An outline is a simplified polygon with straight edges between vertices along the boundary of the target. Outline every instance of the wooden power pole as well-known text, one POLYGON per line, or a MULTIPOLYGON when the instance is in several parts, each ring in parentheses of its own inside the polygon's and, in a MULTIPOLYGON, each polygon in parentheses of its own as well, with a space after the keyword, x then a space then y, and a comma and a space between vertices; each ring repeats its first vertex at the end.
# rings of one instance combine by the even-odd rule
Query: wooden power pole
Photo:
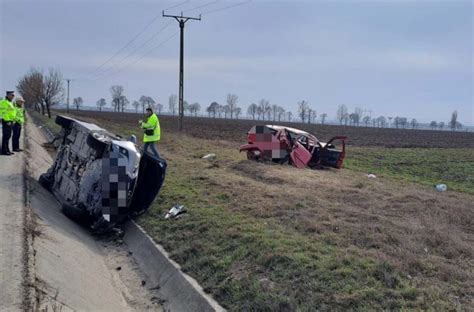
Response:
POLYGON ((183 121, 184 109, 183 105, 184 97, 184 31, 185 23, 189 20, 201 20, 201 15, 199 15, 199 18, 193 17, 189 17, 183 16, 183 13, 181 11, 181 15, 166 15, 163 10, 162 14, 164 17, 169 17, 174 18, 178 21, 180 29, 180 58, 179 81, 179 108, 178 127, 181 132, 183 128, 183 121))

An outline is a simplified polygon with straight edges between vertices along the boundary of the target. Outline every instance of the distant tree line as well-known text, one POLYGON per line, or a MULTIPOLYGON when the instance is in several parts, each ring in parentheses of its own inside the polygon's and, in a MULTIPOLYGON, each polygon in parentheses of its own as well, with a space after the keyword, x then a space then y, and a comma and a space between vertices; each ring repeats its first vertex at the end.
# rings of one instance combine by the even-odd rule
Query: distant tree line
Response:
MULTIPOLYGON (((16 88, 25 100, 26 104, 42 114, 51 117, 50 108, 64 101, 64 84, 60 70, 49 69, 47 73, 37 68, 31 68, 18 82, 16 88)), ((358 106, 350 113, 346 105, 342 104, 338 106, 336 113, 336 119, 340 125, 375 127, 385 128, 416 129, 420 127, 420 123, 414 118, 410 120, 402 116, 384 116, 372 117, 358 106)), ((262 98, 256 103, 249 104, 247 108, 247 116, 253 120, 280 122, 284 121, 293 122, 293 112, 285 110, 281 105, 271 104, 269 100, 262 98)), ((238 119, 242 114, 242 109, 239 105, 239 98, 236 94, 228 93, 224 104, 213 101, 205 109, 208 117, 238 119)), ((318 114, 316 109, 305 100, 296 102, 296 117, 300 122, 310 124, 318 122, 318 117, 321 124, 325 124, 328 114, 324 113, 318 114)), ((124 87, 119 85, 112 85, 110 89, 111 98, 110 105, 114 112, 125 112, 130 103, 124 92, 124 87)), ((146 108, 151 108, 159 114, 163 111, 163 105, 149 96, 143 94, 138 100, 134 100, 131 105, 137 114, 140 109, 143 114, 146 108)), ((441 130, 445 129, 460 130, 464 127, 458 120, 458 111, 453 111, 449 122, 430 121, 429 126, 432 130, 441 130)), ((183 100, 183 108, 184 114, 197 116, 201 109, 201 104, 197 102, 190 104, 183 100)), ((178 98, 176 94, 171 94, 168 99, 168 112, 173 115, 178 114, 178 98)), ((78 110, 83 106, 84 102, 83 98, 79 96, 74 98, 72 102, 73 107, 78 110)), ((100 112, 107 106, 106 98, 100 98, 95 104, 100 112)))

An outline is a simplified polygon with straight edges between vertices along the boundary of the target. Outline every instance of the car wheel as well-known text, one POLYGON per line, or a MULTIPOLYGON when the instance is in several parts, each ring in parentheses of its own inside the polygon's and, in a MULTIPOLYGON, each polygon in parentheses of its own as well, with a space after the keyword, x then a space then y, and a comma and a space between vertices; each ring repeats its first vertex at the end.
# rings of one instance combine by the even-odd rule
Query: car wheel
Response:
POLYGON ((49 178, 48 178, 46 174, 41 174, 38 181, 40 185, 44 187, 46 190, 51 191, 51 189, 53 185, 53 181, 49 178))
POLYGON ((73 120, 69 119, 59 115, 57 115, 55 120, 56 124, 60 125, 63 128, 70 129, 72 126, 73 120))
POLYGON ((89 147, 97 151, 99 156, 101 156, 107 147, 109 143, 109 139, 105 136, 98 132, 93 132, 88 135, 87 139, 87 143, 89 147))
POLYGON ((247 154, 247 159, 250 160, 259 161, 260 159, 260 152, 258 151, 252 150, 254 151, 248 151, 247 154))

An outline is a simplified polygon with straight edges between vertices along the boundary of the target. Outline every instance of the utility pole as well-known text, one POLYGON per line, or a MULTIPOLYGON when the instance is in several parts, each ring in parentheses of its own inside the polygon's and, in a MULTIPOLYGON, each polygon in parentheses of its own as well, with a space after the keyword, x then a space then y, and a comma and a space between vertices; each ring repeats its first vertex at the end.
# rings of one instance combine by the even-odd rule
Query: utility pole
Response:
POLYGON ((184 89, 184 29, 185 23, 189 20, 201 20, 201 15, 199 15, 199 18, 183 16, 183 12, 181 12, 181 15, 165 15, 164 10, 162 13, 163 17, 169 17, 174 18, 178 21, 180 29, 180 52, 179 87, 179 108, 178 127, 181 132, 183 128, 183 117, 184 111, 183 107, 184 89))
POLYGON ((70 88, 70 81, 73 81, 73 79, 63 79, 67 81, 67 113, 69 113, 69 98, 70 98, 69 96, 70 92, 69 94, 70 88))

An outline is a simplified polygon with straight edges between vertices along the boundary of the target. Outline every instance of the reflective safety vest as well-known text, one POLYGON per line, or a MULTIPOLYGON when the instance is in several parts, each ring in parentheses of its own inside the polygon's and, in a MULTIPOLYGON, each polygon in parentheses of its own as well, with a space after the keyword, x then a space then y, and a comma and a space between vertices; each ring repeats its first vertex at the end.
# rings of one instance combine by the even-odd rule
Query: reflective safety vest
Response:
POLYGON ((8 121, 15 121, 16 113, 15 107, 12 105, 14 104, 6 99, 1 101, 0 102, 0 116, 3 120, 8 121))
POLYGON ((141 127, 145 130, 143 142, 152 142, 159 141, 160 139, 161 132, 159 120, 156 114, 154 113, 149 117, 147 118, 146 122, 142 122, 141 127))
POLYGON ((15 122, 21 125, 24 123, 24 108, 22 107, 15 106, 16 115, 15 118, 15 122))

